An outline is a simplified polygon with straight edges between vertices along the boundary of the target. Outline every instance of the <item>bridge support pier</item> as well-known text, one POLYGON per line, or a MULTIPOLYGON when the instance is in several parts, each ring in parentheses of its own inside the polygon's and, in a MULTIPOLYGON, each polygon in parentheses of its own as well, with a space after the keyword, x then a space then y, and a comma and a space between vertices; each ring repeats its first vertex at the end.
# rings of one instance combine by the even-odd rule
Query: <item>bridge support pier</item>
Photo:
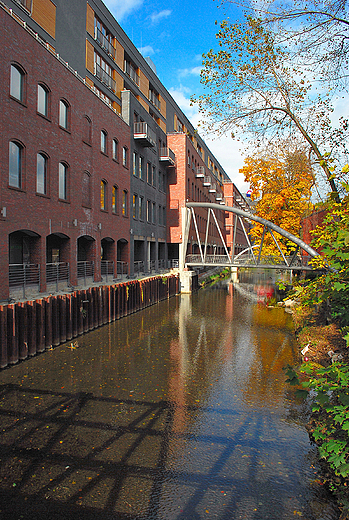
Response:
POLYGON ((180 271, 180 285, 181 293, 191 293, 196 290, 197 290, 198 286, 198 276, 196 272, 195 271, 185 270, 185 269, 180 271))
POLYGON ((231 281, 234 283, 238 282, 238 267, 231 267, 231 281))

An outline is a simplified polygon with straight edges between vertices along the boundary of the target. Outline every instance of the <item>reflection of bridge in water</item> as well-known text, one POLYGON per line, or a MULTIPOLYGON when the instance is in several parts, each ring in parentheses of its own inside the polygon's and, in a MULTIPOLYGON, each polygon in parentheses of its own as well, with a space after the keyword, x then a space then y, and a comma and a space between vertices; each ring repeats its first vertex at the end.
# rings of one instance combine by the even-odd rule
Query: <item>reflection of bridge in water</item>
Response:
POLYGON ((186 205, 183 226, 183 245, 181 263, 181 267, 202 267, 211 266, 279 269, 286 270, 314 270, 307 262, 320 254, 299 238, 269 221, 253 214, 234 207, 223 206, 219 204, 209 203, 188 202, 186 205), (236 214, 234 229, 232 253, 230 254, 222 231, 215 214, 215 210, 228 212, 236 214), (225 252, 225 255, 208 254, 208 237, 211 221, 216 227, 225 252), (207 208, 208 212, 204 242, 200 239, 195 208, 207 208), (260 245, 252 245, 248 232, 251 222, 256 222, 263 225, 263 231, 260 245), (239 222, 245 236, 248 247, 237 255, 234 256, 237 226, 239 222), (192 220, 194 225, 199 254, 186 255, 190 228, 192 220), (279 252, 279 256, 263 256, 264 239, 269 232, 279 252), (296 248, 292 256, 285 256, 278 240, 278 235, 287 239, 295 244, 296 248))

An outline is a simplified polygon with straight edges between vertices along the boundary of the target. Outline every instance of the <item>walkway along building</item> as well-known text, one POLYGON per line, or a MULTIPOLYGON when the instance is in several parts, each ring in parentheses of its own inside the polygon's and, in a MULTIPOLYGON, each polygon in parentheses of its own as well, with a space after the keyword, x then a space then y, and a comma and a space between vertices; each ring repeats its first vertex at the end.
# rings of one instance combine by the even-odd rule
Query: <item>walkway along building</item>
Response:
MULTIPOLYGON (((0 300, 5 300, 28 282, 40 292, 69 283, 76 286, 116 275, 119 269, 132 276, 140 270, 147 272, 169 265, 169 261, 178 259, 182 241, 182 211, 187 200, 224 203, 224 183, 230 180, 219 163, 157 77, 154 65, 140 54, 101 0, 55 0, 6 0, 0 3, 0 23, 2 114, 0 220, 1 272, 0 300)), ((222 248, 216 228, 211 226, 208 240, 210 249, 219 253, 222 248)), ((192 227, 188 247, 189 252, 196 252, 198 242, 192 227)), ((200 240, 205 241, 205 215, 202 211, 199 228, 200 240)), ((224 205, 217 218, 224 228, 224 205)))

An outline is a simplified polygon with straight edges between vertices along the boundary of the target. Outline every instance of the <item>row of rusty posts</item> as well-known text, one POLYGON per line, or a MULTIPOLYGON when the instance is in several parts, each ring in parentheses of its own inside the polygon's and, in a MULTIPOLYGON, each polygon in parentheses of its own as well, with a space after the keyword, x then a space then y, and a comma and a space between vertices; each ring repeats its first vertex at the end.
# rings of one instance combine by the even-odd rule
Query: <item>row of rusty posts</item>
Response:
POLYGON ((150 278, 143 280, 137 280, 113 285, 94 287, 69 294, 49 296, 44 298, 0 306, 0 368, 4 368, 56 346, 69 341, 82 334, 147 307, 179 293, 179 280, 177 275, 150 278))

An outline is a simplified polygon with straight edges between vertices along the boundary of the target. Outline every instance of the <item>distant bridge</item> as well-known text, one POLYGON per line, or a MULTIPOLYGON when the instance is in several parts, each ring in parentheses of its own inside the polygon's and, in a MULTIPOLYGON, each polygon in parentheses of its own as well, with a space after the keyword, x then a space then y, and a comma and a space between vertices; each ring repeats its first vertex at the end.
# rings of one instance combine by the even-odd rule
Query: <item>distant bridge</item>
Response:
POLYGON ((189 267, 219 266, 278 269, 287 270, 315 270, 308 263, 303 261, 302 251, 306 252, 310 259, 320 255, 317 251, 300 239, 272 222, 237 208, 213 203, 187 202, 183 215, 183 241, 182 258, 180 258, 180 268, 189 267), (215 214, 215 210, 234 213, 237 217, 234 224, 234 229, 232 253, 229 253, 223 234, 215 214), (225 255, 207 254, 209 229, 211 218, 217 229, 225 251, 225 255), (252 245, 245 223, 250 224, 252 220, 263 225, 263 231, 260 246, 252 245), (201 243, 195 211, 196 208, 207 208, 208 212, 205 236, 205 242, 201 243), (280 254, 277 258, 266 257, 262 255, 265 236, 269 232, 280 254), (189 238, 190 225, 193 220, 199 250, 199 254, 186 255, 187 246, 189 238), (238 221, 244 233, 248 247, 237 255, 234 255, 236 234, 238 221), (277 239, 277 234, 286 238, 297 246, 292 256, 286 258, 277 239))

